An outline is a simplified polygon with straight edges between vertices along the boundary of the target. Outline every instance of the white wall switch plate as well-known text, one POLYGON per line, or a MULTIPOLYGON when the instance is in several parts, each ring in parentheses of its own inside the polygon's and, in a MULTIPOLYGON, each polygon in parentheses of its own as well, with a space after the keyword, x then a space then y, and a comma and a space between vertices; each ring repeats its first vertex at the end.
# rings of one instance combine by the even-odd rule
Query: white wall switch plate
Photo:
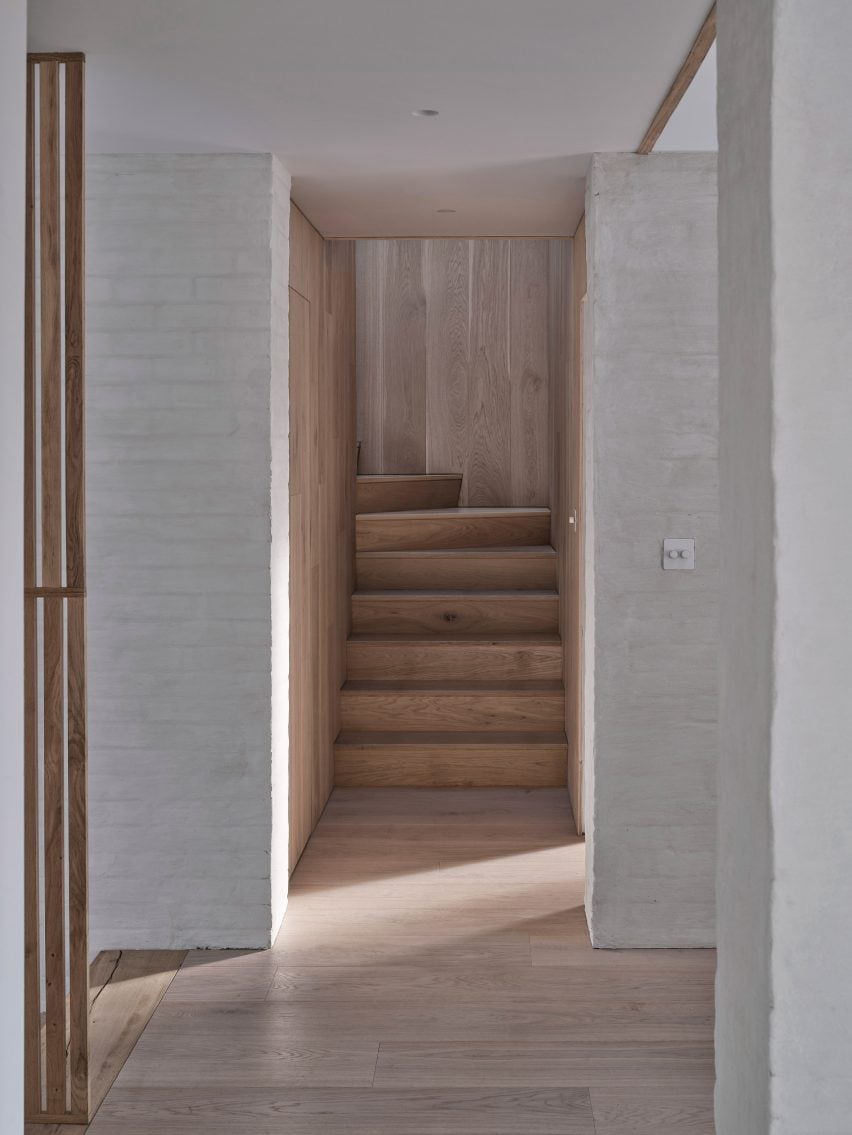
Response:
POLYGON ((665 538, 663 545, 662 566, 664 570, 692 570, 695 566, 695 539, 681 539, 665 538))

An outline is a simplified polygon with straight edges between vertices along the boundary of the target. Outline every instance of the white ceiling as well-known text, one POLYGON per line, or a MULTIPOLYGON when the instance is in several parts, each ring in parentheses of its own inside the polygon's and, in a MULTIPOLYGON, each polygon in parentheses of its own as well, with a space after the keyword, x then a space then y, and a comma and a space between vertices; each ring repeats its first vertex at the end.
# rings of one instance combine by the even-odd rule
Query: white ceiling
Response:
POLYGON ((708 53, 692 83, 687 90, 655 146, 655 151, 687 151, 700 150, 710 151, 718 149, 717 132, 716 99, 717 89, 716 50, 715 43, 708 53))
MULTIPOLYGON (((591 152, 634 150, 707 15, 708 0, 350 0, 30 0, 30 50, 84 50, 87 55, 87 127, 90 152, 175 152, 270 151, 280 155, 294 179, 293 197, 326 236, 389 235, 571 235, 583 210, 583 183, 591 152), (413 109, 438 108, 438 118, 412 118, 413 109)), ((666 148, 707 148, 706 104, 683 125, 701 144, 666 148)))

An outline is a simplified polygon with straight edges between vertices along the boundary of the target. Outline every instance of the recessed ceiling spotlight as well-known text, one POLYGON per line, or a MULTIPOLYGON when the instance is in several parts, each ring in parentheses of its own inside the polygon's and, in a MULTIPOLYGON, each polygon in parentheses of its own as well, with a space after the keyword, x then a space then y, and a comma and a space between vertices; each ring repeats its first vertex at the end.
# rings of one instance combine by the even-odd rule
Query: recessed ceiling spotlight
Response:
POLYGON ((436 213, 448 214, 452 214, 456 213, 456 209, 450 208, 439 208, 436 213))
POLYGON ((439 110, 425 108, 423 109, 418 109, 411 112, 413 116, 418 117, 425 117, 423 118, 435 117, 439 115, 439 110))

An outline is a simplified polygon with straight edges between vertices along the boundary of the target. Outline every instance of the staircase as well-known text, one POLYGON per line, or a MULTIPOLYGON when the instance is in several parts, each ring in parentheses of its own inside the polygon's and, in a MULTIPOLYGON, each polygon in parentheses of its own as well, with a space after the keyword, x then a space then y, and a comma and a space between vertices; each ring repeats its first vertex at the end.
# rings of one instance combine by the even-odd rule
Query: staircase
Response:
POLYGON ((544 508, 458 508, 461 476, 359 476, 356 503, 356 590, 352 598, 352 633, 347 645, 347 679, 341 693, 341 730, 335 745, 335 784, 342 786, 564 786, 567 760, 555 553, 550 544, 550 511, 544 508))

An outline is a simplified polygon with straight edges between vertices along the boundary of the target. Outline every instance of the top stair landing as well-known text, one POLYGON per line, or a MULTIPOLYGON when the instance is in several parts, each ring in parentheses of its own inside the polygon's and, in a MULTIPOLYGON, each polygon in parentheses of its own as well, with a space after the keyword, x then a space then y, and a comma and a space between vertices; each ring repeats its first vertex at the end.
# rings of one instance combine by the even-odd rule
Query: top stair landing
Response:
POLYGON ((409 475, 358 475, 356 486, 356 513, 376 513, 416 509, 454 508, 458 505, 462 479, 461 474, 413 474, 409 475))

